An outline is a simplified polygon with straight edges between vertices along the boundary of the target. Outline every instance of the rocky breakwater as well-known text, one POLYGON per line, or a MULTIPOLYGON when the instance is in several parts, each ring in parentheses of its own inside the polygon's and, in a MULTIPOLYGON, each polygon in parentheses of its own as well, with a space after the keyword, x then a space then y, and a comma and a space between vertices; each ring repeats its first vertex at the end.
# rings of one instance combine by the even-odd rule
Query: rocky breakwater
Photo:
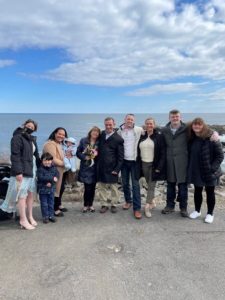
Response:
MULTIPOLYGON (((75 181, 71 183, 66 185, 66 188, 63 197, 63 201, 74 202, 79 202, 83 201, 83 193, 84 189, 83 184, 75 180, 75 181)), ((216 205, 217 209, 225 209, 225 175, 221 175, 220 182, 216 189, 216 205)), ((156 203, 161 206, 164 206, 166 202, 166 181, 161 181, 156 183, 155 197, 156 203)), ((147 193, 147 185, 145 179, 141 177, 140 182, 141 190, 142 204, 144 204, 146 199, 147 193)), ((189 185, 188 192, 189 202, 189 206, 193 207, 193 203, 194 189, 193 185, 189 185)), ((119 180, 118 187, 120 194, 120 198, 118 199, 118 203, 123 203, 124 199, 121 182, 119 180)), ((99 201, 98 185, 97 184, 96 189, 95 202, 99 201)), ((205 200, 202 206, 205 206, 206 202, 205 200)), ((204 197, 205 199, 205 192, 204 197)))

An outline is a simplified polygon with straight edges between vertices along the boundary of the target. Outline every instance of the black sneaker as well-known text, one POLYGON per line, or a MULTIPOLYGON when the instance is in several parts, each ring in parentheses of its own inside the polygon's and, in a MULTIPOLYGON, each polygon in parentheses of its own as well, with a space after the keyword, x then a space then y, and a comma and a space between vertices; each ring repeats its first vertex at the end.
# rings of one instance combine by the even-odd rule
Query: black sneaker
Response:
POLYGON ((117 213, 117 207, 115 206, 111 206, 111 212, 113 213, 117 213))
POLYGON ((171 208, 167 206, 160 212, 163 214, 169 214, 174 212, 175 211, 174 208, 171 208))
POLYGON ((49 217, 49 221, 53 223, 57 222, 56 218, 52 217, 49 217))
POLYGON ((62 211, 58 212, 60 213, 54 213, 54 216, 59 217, 63 217, 64 215, 62 211))
POLYGON ((62 212, 67 212, 69 210, 67 208, 63 207, 58 209, 62 212))
POLYGON ((44 225, 45 224, 49 223, 49 219, 48 218, 44 218, 43 221, 44 225))
POLYGON ((181 209, 180 212, 181 216, 184 217, 189 217, 187 210, 188 209, 181 209))

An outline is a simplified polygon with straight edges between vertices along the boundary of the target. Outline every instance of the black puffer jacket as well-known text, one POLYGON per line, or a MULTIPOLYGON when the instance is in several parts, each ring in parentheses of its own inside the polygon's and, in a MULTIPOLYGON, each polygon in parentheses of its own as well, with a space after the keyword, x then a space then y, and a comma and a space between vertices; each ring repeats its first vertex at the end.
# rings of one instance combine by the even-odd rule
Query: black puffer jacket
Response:
MULTIPOLYGON (((224 156, 221 143, 219 141, 215 142, 216 141, 212 141, 208 138, 201 141, 200 160, 200 170, 201 176, 204 181, 206 185, 210 185, 217 180, 220 175, 221 175, 220 164, 222 163, 224 156)), ((189 143, 189 144, 189 150, 191 147, 192 142, 189 143)))
MULTIPOLYGON (((164 180, 166 179, 166 148, 165 139, 162 133, 158 130, 154 130, 152 135, 151 136, 152 141, 153 139, 154 145, 154 156, 152 168, 152 179, 153 181, 164 180), (159 170, 161 172, 155 172, 155 170, 159 170)), ((139 174, 138 176, 139 178, 144 175, 142 174, 141 159, 140 146, 139 148, 140 143, 147 139, 148 137, 147 133, 144 133, 146 134, 141 136, 138 145, 138 157, 137 155, 138 170, 137 170, 139 174)))
POLYGON ((215 142, 211 141, 208 139, 202 141, 201 152, 201 162, 200 160, 201 173, 202 177, 206 183, 210 182, 215 179, 220 175, 220 164, 222 163, 224 156, 221 143, 219 142, 215 142))
POLYGON ((11 140, 11 171, 10 175, 15 176, 21 174, 25 177, 33 177, 33 155, 36 157, 36 163, 38 167, 40 165, 40 161, 37 144, 36 141, 36 137, 33 136, 27 133, 25 129, 19 127, 14 131, 13 136, 11 140), (33 153, 33 143, 35 146, 35 152, 33 153))

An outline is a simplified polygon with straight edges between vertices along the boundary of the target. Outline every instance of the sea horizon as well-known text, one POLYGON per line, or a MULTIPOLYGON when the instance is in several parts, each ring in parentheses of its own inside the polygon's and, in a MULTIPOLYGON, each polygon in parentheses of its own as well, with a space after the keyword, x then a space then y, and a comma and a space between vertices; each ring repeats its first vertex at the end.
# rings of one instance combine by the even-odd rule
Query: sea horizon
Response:
MULTIPOLYGON (((0 160, 9 160, 10 152, 10 141, 14 130, 18 127, 22 125, 24 121, 30 118, 38 122, 38 131, 34 133, 37 137, 37 141, 40 153, 41 153, 43 146, 51 132, 57 127, 65 127, 69 136, 76 138, 78 144, 81 137, 85 137, 92 126, 97 126, 101 129, 104 129, 104 118, 110 116, 116 119, 116 127, 123 123, 125 113, 50 113, 0 113, 0 160)), ((185 123, 197 117, 201 117, 210 125, 225 125, 225 113, 182 113, 182 119, 185 123)), ((164 126, 168 121, 168 113, 137 113, 135 116, 137 125, 142 126, 146 118, 150 116, 154 118, 158 126, 164 126)))

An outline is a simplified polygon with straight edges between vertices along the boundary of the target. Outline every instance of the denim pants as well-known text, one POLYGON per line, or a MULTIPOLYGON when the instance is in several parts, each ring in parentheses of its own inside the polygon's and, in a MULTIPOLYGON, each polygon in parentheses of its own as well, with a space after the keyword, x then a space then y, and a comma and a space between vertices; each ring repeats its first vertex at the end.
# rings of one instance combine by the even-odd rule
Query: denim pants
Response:
POLYGON ((48 194, 39 194, 39 196, 41 207, 42 217, 45 218, 50 218, 54 217, 54 194, 52 193, 48 194))
POLYGON ((125 200, 128 204, 133 202, 133 208, 134 211, 139 211, 141 208, 141 200, 140 189, 139 180, 137 179, 136 168, 136 163, 137 162, 133 161, 124 160, 123 163, 121 170, 123 188, 125 200), (132 192, 133 197, 132 197, 131 196, 130 178, 131 176, 132 192), (133 198, 133 201, 132 202, 132 198, 133 198))
MULTIPOLYGON (((187 183, 179 183, 178 186, 178 194, 180 209, 187 209, 188 191, 187 183)), ((168 207, 173 208, 175 207, 176 191, 176 183, 174 182, 167 182, 167 205, 168 207)))

